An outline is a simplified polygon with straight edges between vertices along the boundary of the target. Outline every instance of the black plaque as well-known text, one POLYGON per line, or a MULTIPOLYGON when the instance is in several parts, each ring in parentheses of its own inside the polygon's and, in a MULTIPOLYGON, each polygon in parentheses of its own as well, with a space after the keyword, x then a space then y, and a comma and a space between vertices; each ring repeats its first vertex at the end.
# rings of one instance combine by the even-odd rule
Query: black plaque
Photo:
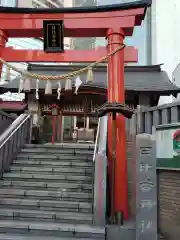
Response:
POLYGON ((61 20, 55 21, 57 20, 44 20, 43 22, 44 40, 44 51, 49 53, 62 52, 64 51, 64 43, 63 26, 63 21, 61 20))

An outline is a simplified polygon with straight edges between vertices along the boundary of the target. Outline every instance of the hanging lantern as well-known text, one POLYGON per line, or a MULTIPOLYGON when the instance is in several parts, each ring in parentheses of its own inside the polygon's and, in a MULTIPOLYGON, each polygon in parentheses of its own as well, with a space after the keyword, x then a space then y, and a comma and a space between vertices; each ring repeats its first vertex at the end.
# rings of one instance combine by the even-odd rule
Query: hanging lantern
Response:
POLYGON ((28 93, 31 89, 31 82, 30 78, 25 78, 23 81, 23 89, 24 91, 28 91, 28 93))
POLYGON ((39 79, 37 79, 36 82, 36 97, 37 101, 39 98, 39 92, 38 94, 39 86, 39 79))
POLYGON ((71 90, 72 90, 72 82, 70 78, 69 77, 66 81, 65 79, 65 89, 66 91, 71 90))
POLYGON ((55 104, 54 104, 50 106, 51 114, 53 116, 57 116, 59 113, 59 109, 57 105, 55 104))
POLYGON ((92 68, 89 68, 87 74, 87 82, 92 82, 93 80, 93 72, 92 68))
POLYGON ((61 90, 61 81, 58 81, 57 95, 57 99, 60 100, 61 90))
POLYGON ((5 79, 5 81, 9 82, 11 79, 11 69, 7 66, 6 66, 5 79))
POLYGON ((45 90, 45 94, 47 95, 51 95, 52 93, 52 85, 50 80, 47 80, 45 90))
POLYGON ((80 76, 77 76, 75 80, 75 93, 76 95, 80 86, 81 86, 82 82, 80 78, 80 76))

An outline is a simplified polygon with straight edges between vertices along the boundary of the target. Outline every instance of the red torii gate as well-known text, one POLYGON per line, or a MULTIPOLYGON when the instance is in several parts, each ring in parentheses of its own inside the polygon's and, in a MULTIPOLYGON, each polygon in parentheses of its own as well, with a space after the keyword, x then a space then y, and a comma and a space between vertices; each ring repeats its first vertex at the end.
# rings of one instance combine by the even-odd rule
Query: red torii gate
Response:
MULTIPOLYGON (((123 44, 124 38, 132 35, 134 26, 140 25, 144 17, 147 8, 150 4, 149 0, 136 2, 97 7, 81 8, 44 9, 9 8, 5 7, 0 7, 0 57, 8 62, 94 62, 116 49, 123 44), (43 20, 63 20, 64 24, 64 37, 106 37, 108 42, 108 46, 90 50, 67 50, 61 53, 46 53, 40 50, 17 50, 10 47, 5 47, 9 37, 20 38, 38 38, 43 37, 43 20)), ((117 114, 116 121, 117 130, 116 149, 115 174, 115 191, 114 195, 116 212, 123 212, 125 220, 128 218, 128 193, 127 172, 126 149, 126 143, 125 120, 124 116, 117 114)), ((132 47, 126 47, 108 58, 108 102, 125 103, 124 82, 124 63, 133 62, 137 62, 138 58, 137 50, 132 47)), ((108 160, 111 161, 112 157, 112 120, 109 115, 108 128, 108 147, 109 153, 108 160)), ((2 64, 0 64, 0 74, 2 70, 2 64)))

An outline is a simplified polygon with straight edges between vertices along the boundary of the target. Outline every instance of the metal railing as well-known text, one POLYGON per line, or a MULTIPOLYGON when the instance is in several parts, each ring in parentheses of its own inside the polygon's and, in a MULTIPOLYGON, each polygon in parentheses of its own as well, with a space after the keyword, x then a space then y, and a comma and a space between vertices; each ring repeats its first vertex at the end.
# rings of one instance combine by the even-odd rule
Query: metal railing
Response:
POLYGON ((15 119, 16 118, 0 110, 0 136, 7 128, 15 119))
POLYGON ((98 126, 95 145, 93 160, 94 168, 94 192, 93 213, 93 224, 101 226, 104 226, 106 222, 106 216, 107 210, 106 212, 107 206, 107 128, 108 118, 109 117, 106 116, 99 118, 98 126))
POLYGON ((176 102, 171 103, 153 107, 140 107, 140 108, 136 110, 136 114, 134 114, 132 118, 126 120, 126 128, 129 132, 130 131, 136 132, 136 134, 145 133, 151 134, 152 132, 152 126, 154 126, 168 124, 179 122, 180 122, 180 101, 176 101, 176 102))
POLYGON ((99 117, 98 122, 97 133, 96 134, 95 145, 93 157, 93 163, 95 160, 96 156, 98 147, 98 143, 100 134, 100 123, 101 119, 99 117))
POLYGON ((20 150, 25 144, 30 142, 31 136, 31 130, 32 126, 31 115, 29 114, 21 114, 3 133, 0 137, 0 170, 1 178, 5 171, 8 171, 13 159, 20 150))

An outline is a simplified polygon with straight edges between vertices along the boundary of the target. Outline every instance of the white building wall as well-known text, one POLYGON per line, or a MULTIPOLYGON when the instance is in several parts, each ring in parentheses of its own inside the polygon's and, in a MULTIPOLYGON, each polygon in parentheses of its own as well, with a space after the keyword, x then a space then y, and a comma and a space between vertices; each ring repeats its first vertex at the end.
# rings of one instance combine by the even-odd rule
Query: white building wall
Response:
MULTIPOLYGON (((27 7, 31 8, 33 6, 32 2, 34 1, 32 0, 18 0, 17 3, 18 7, 26 7, 27 9, 27 7)), ((12 1, 13 0, 11 0, 11 1, 12 1)))
POLYGON ((152 11, 152 63, 155 64, 164 63, 163 67, 167 72, 170 78, 172 79, 172 73, 175 68, 180 62, 180 40, 179 42, 180 36, 180 0, 163 1, 165 0, 153 0, 152 11))
MULTIPOLYGON (((155 64, 160 64, 160 63, 164 64, 162 67, 168 74, 172 81, 172 73, 176 67, 180 62, 180 40, 179 42, 180 36, 180 0, 163 1, 165 0, 152 0, 152 18, 151 22, 152 34, 152 63, 155 64)), ((173 100, 172 96, 169 98, 167 97, 161 97, 161 103, 165 103, 173 100)))

